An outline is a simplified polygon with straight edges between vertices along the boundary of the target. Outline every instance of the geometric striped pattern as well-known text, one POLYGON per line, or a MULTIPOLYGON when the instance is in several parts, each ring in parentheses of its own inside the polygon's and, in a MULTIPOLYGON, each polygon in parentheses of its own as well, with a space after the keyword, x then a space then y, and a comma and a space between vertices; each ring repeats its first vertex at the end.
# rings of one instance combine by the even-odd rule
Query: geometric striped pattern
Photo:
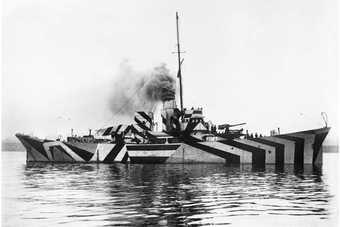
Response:
POLYGON ((311 164, 316 165, 322 163, 322 153, 321 146, 330 129, 331 128, 322 128, 319 129, 281 135, 257 138, 237 139, 227 140, 222 138, 216 142, 204 142, 204 147, 201 145, 203 142, 196 138, 186 138, 185 143, 193 147, 192 149, 198 148, 221 157, 225 157, 226 162, 231 164, 236 163, 240 160, 240 163, 250 163, 256 166, 263 166, 266 164, 274 164, 278 167, 281 167, 285 164, 293 164, 297 168, 301 168, 305 164, 311 164), (221 144, 227 145, 224 148, 221 144))
POLYGON ((191 108, 193 109, 185 109, 184 114, 184 118, 188 119, 195 118, 203 118, 202 109, 203 108, 195 108, 197 109, 191 108))
POLYGON ((187 137, 184 139, 184 143, 194 148, 196 148, 207 152, 214 155, 221 157, 225 159, 227 163, 232 164, 239 164, 240 162, 240 156, 236 154, 219 149, 216 148, 207 144, 201 143, 202 142, 192 137, 187 137))
POLYGON ((295 143, 294 156, 294 165, 298 167, 302 167, 304 164, 304 146, 305 140, 302 138, 300 138, 288 135, 277 135, 276 137, 284 139, 291 141, 292 141, 295 143))
POLYGON ((130 158, 132 163, 135 162, 137 163, 144 160, 157 163, 161 159, 163 163, 168 157, 180 147, 180 144, 134 144, 127 145, 123 142, 114 144, 106 143, 108 144, 87 144, 88 146, 92 146, 90 150, 85 148, 83 143, 74 143, 57 141, 47 142, 26 135, 16 134, 17 138, 23 143, 27 151, 27 161, 52 162, 101 162, 105 163, 122 162, 127 162, 130 158))
POLYGON ((130 125, 119 124, 119 125, 107 127, 108 128, 103 128, 96 131, 96 135, 101 136, 107 136, 114 135, 122 133, 124 133, 128 130, 129 126, 130 125))
POLYGON ((138 112, 136 112, 135 115, 134 119, 136 123, 135 128, 139 131, 144 131, 142 130, 150 131, 152 127, 152 119, 146 112, 140 111, 138 112))
POLYGON ((249 140, 273 147, 275 152, 275 165, 282 166, 283 166, 284 162, 284 144, 279 143, 268 140, 267 140, 260 138, 246 138, 249 140))
MULTIPOLYGON (((302 168, 304 164, 320 165, 322 162, 322 151, 321 146, 330 129, 331 128, 322 128, 318 129, 286 134, 256 138, 238 139, 225 139, 221 137, 216 141, 203 141, 197 134, 193 135, 188 134, 181 138, 177 138, 175 143, 153 144, 155 143, 126 144, 122 141, 115 144, 107 143, 91 143, 51 141, 43 140, 29 136, 20 134, 15 135, 27 149, 27 161, 58 162, 102 162, 107 163, 118 162, 143 163, 172 163, 177 162, 182 163, 191 162, 223 162, 229 164, 238 164, 249 163, 255 166, 262 167, 267 164, 272 164, 281 167, 285 164, 293 164, 297 168, 302 168)), ((136 131, 133 124, 129 127, 125 127, 125 130, 136 131)), ((150 137, 150 133, 145 134, 150 137)), ((162 143, 158 141, 154 140, 157 143, 162 143)))
POLYGON ((127 150, 129 158, 131 163, 165 163, 168 158, 173 154, 175 153, 177 149, 182 145, 179 144, 136 144, 132 145, 126 145, 127 150))
POLYGON ((111 144, 75 143, 56 141, 46 141, 35 138, 26 135, 18 134, 16 136, 22 143, 25 147, 27 151, 27 161, 52 162, 103 162, 107 163, 116 162, 122 162, 127 161, 127 157, 125 145, 124 143, 111 144))
POLYGON ((249 145, 245 143, 241 143, 237 141, 233 140, 224 140, 219 142, 229 145, 251 153, 252 155, 252 164, 254 164, 257 166, 264 166, 265 164, 265 157, 266 155, 265 150, 260 148, 249 145))
POLYGON ((118 125, 100 129, 96 131, 96 135, 99 136, 110 136, 114 137, 117 135, 128 134, 132 134, 134 137, 136 141, 140 142, 147 138, 145 135, 146 130, 147 131, 151 131, 153 126, 152 117, 153 116, 149 116, 146 112, 140 111, 135 113, 134 122, 135 120, 136 124, 127 125, 121 124, 118 125))
MULTIPOLYGON (((108 154, 107 154, 103 160, 104 163, 110 163, 114 162, 117 157, 122 150, 123 146, 124 148, 124 143, 118 143, 116 144, 115 144, 108 154)), ((121 159, 119 160, 122 160, 124 155, 119 158, 121 159)), ((121 153, 126 153, 124 151, 121 153)))

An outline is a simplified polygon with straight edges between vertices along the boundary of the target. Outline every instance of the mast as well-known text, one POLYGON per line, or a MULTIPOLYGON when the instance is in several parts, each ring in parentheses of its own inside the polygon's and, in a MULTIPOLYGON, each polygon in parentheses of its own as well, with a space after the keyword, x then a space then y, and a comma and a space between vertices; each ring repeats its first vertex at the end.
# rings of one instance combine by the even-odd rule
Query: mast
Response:
POLYGON ((181 54, 180 50, 179 33, 179 29, 178 20, 179 22, 178 12, 176 12, 176 19, 177 37, 177 48, 178 66, 178 72, 177 77, 179 78, 180 86, 180 102, 181 112, 183 112, 183 94, 182 83, 182 79, 181 66, 182 62, 180 54, 181 54))

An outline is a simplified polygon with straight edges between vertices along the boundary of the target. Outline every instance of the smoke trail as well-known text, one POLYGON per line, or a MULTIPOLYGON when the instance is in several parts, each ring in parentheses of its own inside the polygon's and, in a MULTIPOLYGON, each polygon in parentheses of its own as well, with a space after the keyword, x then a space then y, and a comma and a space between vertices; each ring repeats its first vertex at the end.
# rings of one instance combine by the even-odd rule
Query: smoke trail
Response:
POLYGON ((169 75, 169 71, 163 63, 161 66, 155 67, 152 73, 149 77, 145 77, 146 81, 144 88, 145 96, 146 99, 152 102, 153 101, 166 101, 173 100, 175 97, 175 82, 174 78, 169 75))
POLYGON ((154 68, 149 73, 142 73, 134 71, 128 63, 125 62, 121 64, 119 73, 114 82, 111 95, 110 94, 109 104, 111 112, 115 115, 125 115, 132 116, 137 111, 152 111, 159 102, 171 100, 175 99, 176 87, 176 81, 171 75, 165 64, 162 64, 154 68))

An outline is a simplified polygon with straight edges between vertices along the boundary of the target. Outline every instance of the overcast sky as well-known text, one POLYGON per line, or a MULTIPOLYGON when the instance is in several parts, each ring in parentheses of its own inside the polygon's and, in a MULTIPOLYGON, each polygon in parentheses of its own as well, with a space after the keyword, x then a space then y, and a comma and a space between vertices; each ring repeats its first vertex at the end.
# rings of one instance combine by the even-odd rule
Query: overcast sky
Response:
POLYGON ((268 134, 271 129, 280 127, 282 132, 318 128, 324 125, 320 114, 323 110, 328 114, 329 124, 334 127, 326 143, 336 143, 337 119, 337 64, 336 59, 337 31, 337 0, 270 0, 188 1, 173 1, 51 0, 3 0, 3 27, 2 135, 4 139, 18 132, 32 133, 38 136, 49 137, 69 133, 71 127, 78 133, 86 133, 88 128, 94 129, 109 125, 115 120, 108 108, 108 95, 122 62, 127 61, 137 71, 148 70, 164 62, 175 76, 177 68, 174 52, 176 41, 175 12, 179 10, 182 49, 187 52, 183 55, 184 106, 189 107, 203 107, 206 118, 216 123, 232 123, 247 122, 246 128, 253 132, 268 134))

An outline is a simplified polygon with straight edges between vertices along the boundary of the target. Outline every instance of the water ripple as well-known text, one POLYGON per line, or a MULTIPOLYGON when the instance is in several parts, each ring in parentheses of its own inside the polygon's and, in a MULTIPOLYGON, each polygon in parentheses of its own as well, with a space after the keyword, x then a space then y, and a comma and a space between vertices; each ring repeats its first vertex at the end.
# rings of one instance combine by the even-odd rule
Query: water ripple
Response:
MULTIPOLYGON (((284 226, 293 223, 298 218, 308 217, 309 220, 326 222, 332 214, 331 203, 334 197, 328 190, 329 185, 324 182, 322 173, 310 166, 305 166, 303 171, 295 171, 293 166, 286 166, 284 170, 279 171, 273 166, 267 166, 262 170, 254 169, 250 166, 230 167, 222 165, 154 165, 96 164, 47 164, 39 163, 26 165, 22 159, 13 170, 5 175, 5 187, 6 191, 3 195, 7 212, 5 219, 5 226, 20 226, 28 223, 33 226, 59 225, 114 226, 134 226, 138 225, 173 226, 193 226, 242 224, 244 220, 252 220, 261 226, 267 224, 262 220, 281 220, 284 226)), ((12 153, 7 155, 22 155, 12 153)))

